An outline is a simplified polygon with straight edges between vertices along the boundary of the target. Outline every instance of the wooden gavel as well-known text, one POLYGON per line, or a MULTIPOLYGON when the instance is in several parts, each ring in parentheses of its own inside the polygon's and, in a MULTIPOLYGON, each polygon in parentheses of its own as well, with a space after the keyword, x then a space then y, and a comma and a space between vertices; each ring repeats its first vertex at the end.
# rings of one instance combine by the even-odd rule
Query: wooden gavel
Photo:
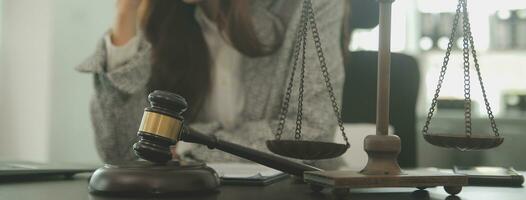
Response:
POLYGON ((166 163, 173 157, 169 147, 180 141, 205 145, 211 149, 217 149, 240 157, 302 178, 305 171, 322 171, 315 167, 293 161, 268 153, 263 152, 219 139, 214 136, 206 135, 195 131, 185 125, 182 114, 186 111, 188 106, 186 100, 179 95, 164 91, 154 91, 147 97, 150 103, 150 107, 145 108, 138 134, 140 140, 132 146, 136 155, 143 159, 156 163, 166 163))

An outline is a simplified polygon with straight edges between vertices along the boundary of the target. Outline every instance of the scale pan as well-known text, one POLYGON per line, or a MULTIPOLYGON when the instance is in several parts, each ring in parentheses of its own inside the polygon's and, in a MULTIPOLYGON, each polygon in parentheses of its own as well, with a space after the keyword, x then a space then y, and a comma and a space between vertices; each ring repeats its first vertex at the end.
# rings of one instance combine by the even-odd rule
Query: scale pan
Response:
POLYGON ((447 148, 454 148, 463 151, 478 150, 482 150, 494 148, 498 146, 503 142, 504 138, 500 136, 480 135, 471 135, 471 137, 464 135, 442 134, 424 134, 424 137, 427 142, 433 145, 442 147, 447 148))
POLYGON ((349 147, 347 145, 334 143, 313 141, 284 140, 267 140, 266 143, 268 149, 272 152, 279 155, 291 158, 306 160, 313 160, 328 159, 338 157, 345 153, 349 147))

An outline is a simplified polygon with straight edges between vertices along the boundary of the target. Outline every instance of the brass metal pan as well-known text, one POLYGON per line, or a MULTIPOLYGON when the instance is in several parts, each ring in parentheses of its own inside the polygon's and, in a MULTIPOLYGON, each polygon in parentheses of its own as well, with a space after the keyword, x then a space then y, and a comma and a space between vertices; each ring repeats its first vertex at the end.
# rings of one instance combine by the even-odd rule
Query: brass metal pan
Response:
POLYGON ((343 144, 325 142, 311 141, 285 140, 270 140, 266 142, 267 148, 272 152, 279 155, 291 158, 306 160, 316 160, 333 158, 338 157, 342 155, 347 151, 348 147, 347 145, 343 144))
POLYGON ((447 148, 454 148, 463 151, 478 150, 482 150, 494 148, 502 144, 504 139, 503 137, 491 135, 473 134, 471 136, 467 136, 463 134, 456 134, 458 135, 450 134, 437 133, 435 134, 424 134, 424 137, 427 142, 433 145, 442 147, 447 148))

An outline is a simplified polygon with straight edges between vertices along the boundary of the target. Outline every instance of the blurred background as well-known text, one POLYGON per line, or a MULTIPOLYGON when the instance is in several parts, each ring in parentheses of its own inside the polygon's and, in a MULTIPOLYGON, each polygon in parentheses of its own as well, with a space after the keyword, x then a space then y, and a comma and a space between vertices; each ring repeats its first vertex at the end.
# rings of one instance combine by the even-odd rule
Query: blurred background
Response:
MULTIPOLYGON (((102 0, 0 0, 0 160, 27 160, 53 162, 100 162, 95 150, 88 110, 89 98, 93 94, 91 76, 78 73, 72 69, 93 52, 96 43, 108 29, 113 19, 114 1, 102 0)), ((416 162, 418 166, 450 167, 454 164, 467 165, 485 165, 514 166, 519 169, 526 169, 526 162, 520 154, 526 141, 526 51, 526 0, 469 1, 471 25, 488 96, 501 131, 506 138, 502 146, 494 150, 479 152, 462 152, 433 147, 424 142, 420 133, 435 88, 450 34, 457 0, 397 0, 393 6, 392 51, 413 57, 417 62, 420 76, 416 110, 415 129, 416 162)), ((431 130, 463 134, 463 111, 456 106, 455 101, 463 98, 462 55, 462 37, 460 33, 455 40, 449 68, 441 94, 441 101, 438 112, 432 123, 431 130)), ((353 52, 378 50, 378 27, 357 28, 350 33, 351 42, 347 49, 353 52)), ((491 131, 483 102, 479 84, 472 78, 472 98, 474 102, 474 130, 486 133, 491 131)), ((377 67, 372 63, 371 68, 377 67)))
POLYGON ((94 148, 93 135, 89 118, 88 107, 89 99, 92 93, 91 76, 77 73, 73 68, 93 52, 96 43, 108 29, 112 21, 114 6, 114 2, 106 0, 92 0, 88 1, 74 0, 44 0, 40 1, 24 0, 0 0, 0 43, 1 47, 0 82, 0 127, 2 127, 0 143, 0 158, 9 160, 14 159, 44 161, 99 162, 94 148))

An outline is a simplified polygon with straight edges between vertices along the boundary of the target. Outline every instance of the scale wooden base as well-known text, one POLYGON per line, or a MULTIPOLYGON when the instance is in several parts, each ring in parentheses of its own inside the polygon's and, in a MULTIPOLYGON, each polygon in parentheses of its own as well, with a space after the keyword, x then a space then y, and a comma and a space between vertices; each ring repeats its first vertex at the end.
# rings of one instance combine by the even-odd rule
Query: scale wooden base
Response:
POLYGON ((394 135, 368 135, 364 141, 364 149, 367 153, 369 158, 367 164, 363 170, 359 171, 315 171, 305 172, 304 177, 304 181, 310 184, 313 190, 320 190, 326 187, 333 189, 333 193, 338 196, 346 195, 350 188, 392 187, 414 187, 420 189, 424 189, 429 187, 444 186, 445 191, 452 195, 459 194, 463 186, 468 185, 468 180, 467 176, 450 173, 444 173, 437 170, 401 170, 397 162, 397 158, 401 148, 401 141, 399 137, 394 135))
POLYGON ((422 189, 439 186, 443 186, 446 192, 452 195, 458 194, 461 190, 463 186, 467 185, 468 181, 467 176, 463 175, 458 175, 450 173, 444 173, 432 170, 405 170, 399 175, 365 175, 355 171, 330 171, 306 172, 304 176, 304 181, 310 184, 313 190, 320 190, 324 188, 328 188, 332 189, 334 194, 338 196, 349 194, 349 189, 354 188, 390 187, 412 187, 422 189))

